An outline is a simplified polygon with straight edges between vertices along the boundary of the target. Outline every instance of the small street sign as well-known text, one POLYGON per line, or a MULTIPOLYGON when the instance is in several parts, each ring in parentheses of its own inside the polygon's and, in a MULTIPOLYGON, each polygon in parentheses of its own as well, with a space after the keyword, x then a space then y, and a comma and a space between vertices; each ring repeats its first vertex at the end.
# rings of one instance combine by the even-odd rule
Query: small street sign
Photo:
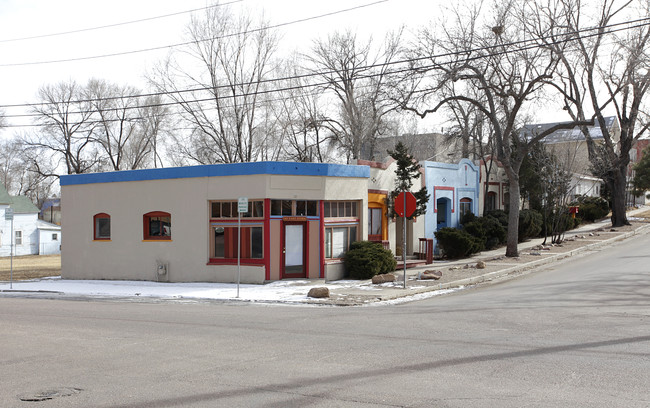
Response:
POLYGON ((238 198, 238 212, 240 213, 244 213, 248 212, 248 198, 246 197, 242 197, 238 198))
POLYGON ((237 293, 236 297, 239 298, 240 289, 241 271, 241 220, 242 214, 248 212, 248 197, 238 197, 238 217, 237 240, 238 243, 237 248, 237 293))
POLYGON ((5 211, 5 220, 9 220, 9 221, 13 220, 14 216, 14 212, 13 208, 6 208, 5 211))

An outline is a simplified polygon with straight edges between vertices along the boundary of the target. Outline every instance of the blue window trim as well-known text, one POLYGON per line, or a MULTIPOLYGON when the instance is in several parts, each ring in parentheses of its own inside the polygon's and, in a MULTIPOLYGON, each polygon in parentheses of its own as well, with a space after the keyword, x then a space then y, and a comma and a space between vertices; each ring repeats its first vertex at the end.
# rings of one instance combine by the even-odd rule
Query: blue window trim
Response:
POLYGON ((250 163, 243 163, 221 164, 168 168, 132 170, 114 172, 62 175, 59 180, 61 186, 100 183, 172 179, 229 176, 252 175, 260 174, 279 175, 316 176, 362 178, 369 178, 371 172, 367 166, 317 163, 278 162, 254 162, 250 163))

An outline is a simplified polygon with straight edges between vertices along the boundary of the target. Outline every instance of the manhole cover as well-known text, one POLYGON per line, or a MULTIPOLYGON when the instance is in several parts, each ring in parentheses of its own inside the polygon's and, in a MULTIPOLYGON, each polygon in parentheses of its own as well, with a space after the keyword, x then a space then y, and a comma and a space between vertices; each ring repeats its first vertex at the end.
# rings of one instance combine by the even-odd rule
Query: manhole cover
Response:
POLYGON ((62 388, 57 388, 40 391, 35 393, 19 395, 19 399, 22 401, 31 402, 39 402, 44 401, 51 400, 55 398, 71 396, 77 394, 82 391, 81 389, 68 387, 62 388))

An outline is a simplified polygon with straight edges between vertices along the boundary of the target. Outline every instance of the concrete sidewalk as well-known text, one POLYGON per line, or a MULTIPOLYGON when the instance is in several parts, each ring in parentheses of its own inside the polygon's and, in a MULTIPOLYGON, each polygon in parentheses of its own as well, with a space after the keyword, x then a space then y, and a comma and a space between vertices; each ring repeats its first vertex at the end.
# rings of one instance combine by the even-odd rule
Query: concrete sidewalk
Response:
POLYGON ((215 301, 346 306, 376 305, 402 303, 448 293, 479 284, 519 275, 543 265, 610 245, 615 242, 650 231, 650 224, 647 219, 635 219, 633 215, 646 211, 648 207, 628 212, 632 225, 613 229, 608 219, 567 232, 563 245, 540 247, 544 239, 536 239, 519 244, 520 257, 514 258, 505 258, 505 248, 482 252, 470 258, 451 261, 439 260, 430 265, 407 269, 405 288, 401 266, 398 262, 397 278, 395 282, 374 284, 370 281, 345 280, 328 282, 321 280, 284 280, 262 285, 241 285, 241 294, 237 296, 237 286, 233 284, 193 283, 165 283, 134 281, 71 281, 58 278, 48 278, 32 281, 16 281, 11 289, 8 282, 0 282, 0 296, 133 301, 149 302, 170 301, 197 302, 215 301), (330 293, 328 298, 312 298, 307 296, 309 290, 316 287, 327 287, 330 293), (436 281, 419 279, 424 270, 435 270, 442 273, 441 279, 436 281), (480 260, 485 267, 480 269, 476 267, 480 260))
POLYGON ((461 289, 466 287, 519 275, 535 268, 589 251, 593 251, 619 241, 650 231, 650 224, 634 218, 635 214, 647 211, 648 206, 627 212, 627 214, 633 225, 612 229, 609 219, 581 226, 565 233, 565 241, 559 246, 550 246, 550 238, 546 239, 547 245, 545 249, 539 249, 544 241, 542 237, 519 244, 519 258, 506 258, 504 247, 489 251, 484 251, 469 258, 450 261, 435 261, 431 265, 407 269, 406 289, 404 285, 402 265, 399 261, 396 282, 377 285, 367 284, 378 289, 372 292, 363 285, 339 290, 331 289, 331 303, 341 305, 356 305, 380 302, 389 302, 398 299, 429 297, 461 289), (420 274, 426 270, 436 270, 444 273, 440 281, 420 280, 420 274), (484 269, 476 268, 480 260, 486 265, 484 269), (445 279, 446 275, 451 275, 451 279, 445 279))

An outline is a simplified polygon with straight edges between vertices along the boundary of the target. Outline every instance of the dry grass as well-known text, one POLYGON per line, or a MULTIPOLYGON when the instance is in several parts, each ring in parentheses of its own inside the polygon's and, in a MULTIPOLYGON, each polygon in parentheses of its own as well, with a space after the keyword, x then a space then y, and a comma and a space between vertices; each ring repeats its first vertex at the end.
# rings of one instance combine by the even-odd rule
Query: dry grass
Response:
POLYGON ((641 213, 635 214, 634 217, 639 218, 650 218, 650 210, 648 210, 641 213))
MULTIPOLYGON (((22 280, 33 279, 51 276, 59 276, 61 273, 61 255, 30 255, 26 256, 17 256, 13 257, 13 280, 22 280)), ((10 266, 11 262, 10 257, 0 257, 0 281, 8 281, 10 278, 10 266)))

